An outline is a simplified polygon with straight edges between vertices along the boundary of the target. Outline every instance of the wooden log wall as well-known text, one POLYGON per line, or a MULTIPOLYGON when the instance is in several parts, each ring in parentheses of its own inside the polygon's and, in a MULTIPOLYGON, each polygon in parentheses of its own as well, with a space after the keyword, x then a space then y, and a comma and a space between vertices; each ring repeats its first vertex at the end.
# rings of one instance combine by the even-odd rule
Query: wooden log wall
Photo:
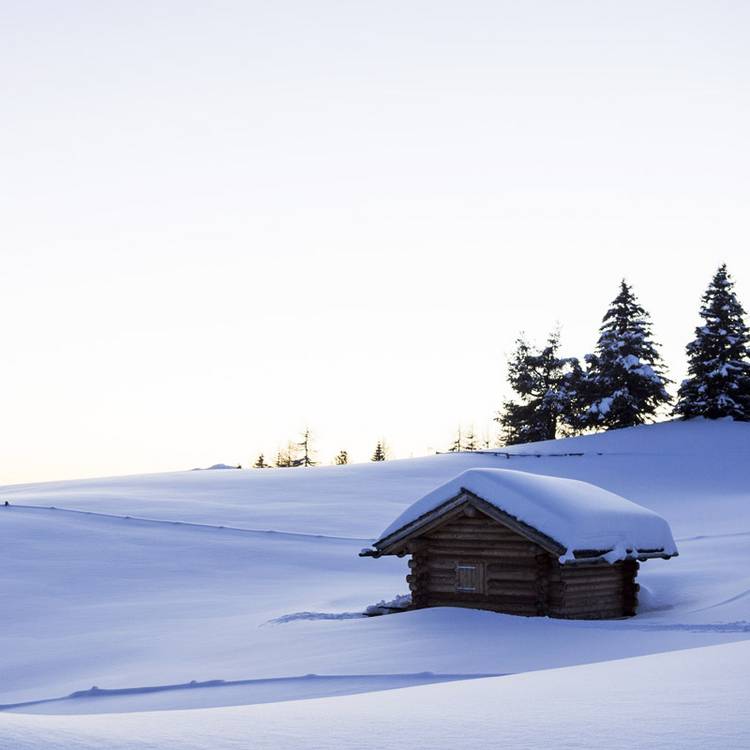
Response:
POLYGON ((415 606, 460 606, 480 608, 515 614, 536 615, 544 613, 546 592, 540 572, 548 569, 548 555, 537 545, 485 516, 480 514, 474 517, 463 517, 450 521, 425 535, 410 564, 411 572, 408 578, 415 606), (475 593, 456 591, 456 563, 477 563, 481 568, 481 589, 475 593))
POLYGON ((606 563, 562 565, 551 555, 539 546, 482 514, 451 520, 422 536, 411 545, 412 558, 409 562, 410 572, 407 577, 414 607, 443 606, 464 606, 527 616, 546 615, 559 618, 596 619, 620 617, 635 614, 638 586, 634 582, 639 564, 633 560, 610 565, 606 563), (457 563, 478 565, 481 571, 478 575, 479 590, 475 592, 457 591, 457 563))
POLYGON ((555 617, 582 619, 600 619, 621 617, 634 614, 637 603, 637 585, 634 580, 638 564, 635 560, 611 564, 600 562, 590 564, 580 563, 553 567, 550 580, 549 615, 555 617))

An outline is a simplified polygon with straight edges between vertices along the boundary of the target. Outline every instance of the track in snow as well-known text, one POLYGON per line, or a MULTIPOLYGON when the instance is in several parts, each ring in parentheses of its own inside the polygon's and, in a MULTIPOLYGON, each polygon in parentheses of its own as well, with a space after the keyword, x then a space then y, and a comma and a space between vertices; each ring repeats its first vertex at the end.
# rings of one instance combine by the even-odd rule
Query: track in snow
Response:
POLYGON ((74 715, 132 712, 271 703, 295 700, 358 694, 455 681, 504 676, 497 674, 438 674, 424 672, 411 674, 307 675, 261 679, 192 681, 185 683, 110 689, 93 688, 74 692, 67 696, 1 705, 0 711, 29 714, 74 715))
POLYGON ((289 537, 296 537, 320 539, 329 539, 337 541, 349 541, 367 543, 374 541, 369 538, 351 537, 266 529, 252 529, 226 525, 218 525, 166 519, 158 519, 129 515, 114 514, 97 511, 88 511, 55 506, 50 506, 19 504, 13 504, 6 506, 0 506, 0 511, 5 511, 15 508, 36 511, 50 511, 75 514, 113 519, 130 520, 145 523, 222 530, 260 535, 277 535, 289 537))

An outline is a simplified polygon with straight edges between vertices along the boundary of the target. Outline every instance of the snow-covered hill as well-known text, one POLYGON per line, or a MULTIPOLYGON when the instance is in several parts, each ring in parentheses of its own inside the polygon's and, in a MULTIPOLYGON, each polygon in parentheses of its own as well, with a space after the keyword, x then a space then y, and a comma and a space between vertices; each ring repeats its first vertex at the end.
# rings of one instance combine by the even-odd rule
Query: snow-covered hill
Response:
POLYGON ((377 750, 394 743, 407 748, 434 748, 438 750, 505 747, 520 750, 555 748, 566 750, 657 748, 661 750, 744 750, 748 747, 747 676, 750 665, 750 649, 747 642, 547 671, 310 700, 198 710, 69 716, 3 716, 2 736, 13 750, 190 750, 251 748, 255 750, 339 750, 346 748, 377 750))
MULTIPOLYGON (((427 723, 442 718, 432 746, 449 746, 446 738, 464 736, 466 719, 479 709, 507 703, 518 687, 547 696, 561 680, 570 686, 601 682, 593 704, 640 706, 636 684, 661 684, 677 664, 695 664, 682 675, 687 706, 708 674, 722 689, 699 697, 706 711, 721 699, 725 716, 735 704, 729 669, 723 683, 717 663, 747 664, 750 634, 750 424, 698 421, 662 424, 511 449, 509 454, 454 454, 385 463, 309 469, 186 472, 0 488, 0 533, 5 554, 0 576, 3 603, 1 704, 34 703, 0 713, 0 743, 15 747, 130 747, 123 738, 137 735, 152 747, 224 747, 219 736, 200 744, 198 726, 226 726, 226 748, 238 737, 252 738, 254 747, 268 747, 286 721, 290 729, 284 747, 311 746, 304 730, 307 712, 338 716, 342 742, 351 740, 359 717, 368 711, 385 725, 408 726, 404 706, 412 706, 427 723), (418 496, 471 467, 499 467, 586 480, 641 503, 669 519, 680 550, 679 558, 645 562, 640 573, 642 606, 636 619, 606 622, 578 622, 520 618, 470 610, 434 609, 377 618, 357 617, 365 605, 405 592, 406 561, 361 559, 356 554, 418 496), (320 697, 315 703, 275 705, 265 721, 248 705, 320 697), (569 670, 524 676, 465 679, 561 667, 569 670), (168 709, 242 705, 187 714, 168 709), (408 699, 374 691, 395 687, 408 689, 408 699), (104 722, 90 714, 139 712, 104 722), (432 700, 454 706, 450 712, 427 708, 432 700), (691 647, 697 653, 643 657, 691 647), (81 714, 75 717, 17 715, 21 713, 81 714), (78 691, 88 691, 74 698, 43 703, 78 691), (614 665, 611 659, 645 657, 614 665)), ((520 709, 496 715, 484 725, 494 733, 510 731, 513 715, 532 732, 534 712, 520 709)), ((585 719, 617 747, 585 702, 566 710, 585 719)), ((737 731, 750 731, 745 718, 715 747, 731 747, 737 731)))

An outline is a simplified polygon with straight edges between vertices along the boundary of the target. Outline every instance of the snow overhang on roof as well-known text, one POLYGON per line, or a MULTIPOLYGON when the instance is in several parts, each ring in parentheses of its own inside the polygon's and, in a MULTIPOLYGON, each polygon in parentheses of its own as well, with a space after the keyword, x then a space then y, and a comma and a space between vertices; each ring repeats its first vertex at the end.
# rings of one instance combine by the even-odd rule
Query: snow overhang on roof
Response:
POLYGON ((565 563, 600 558, 610 563, 629 558, 672 557, 678 554, 668 523, 659 515, 618 495, 586 482, 504 469, 470 469, 429 493, 409 507, 385 530, 371 548, 361 551, 364 556, 376 556, 405 553, 407 541, 444 516, 459 514, 465 506, 470 505, 535 542, 565 563))

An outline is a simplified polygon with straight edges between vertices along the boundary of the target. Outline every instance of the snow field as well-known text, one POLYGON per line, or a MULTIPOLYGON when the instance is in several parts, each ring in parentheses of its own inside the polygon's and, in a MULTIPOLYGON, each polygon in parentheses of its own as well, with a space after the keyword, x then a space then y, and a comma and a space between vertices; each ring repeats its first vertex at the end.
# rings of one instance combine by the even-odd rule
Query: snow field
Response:
POLYGON ((377 464, 290 470, 187 472, 1 488, 0 539, 5 555, 0 574, 3 603, 1 704, 54 699, 92 688, 126 691, 112 696, 96 691, 66 700, 7 710, 0 715, 0 748, 169 747, 341 747, 346 741, 373 747, 392 732, 414 744, 487 743, 500 732, 512 747, 532 747, 541 739, 566 748, 589 732, 608 744, 658 741, 661 747, 736 747, 748 724, 734 710, 747 691, 734 676, 746 665, 750 618, 750 424, 696 420, 519 447, 511 455, 455 454, 377 464), (666 517, 672 528, 681 556, 645 562, 640 570, 641 606, 637 618, 603 622, 558 621, 455 609, 425 610, 375 618, 353 617, 366 606, 405 592, 406 560, 358 558, 358 552, 414 500, 471 467, 504 468, 581 479, 618 493, 666 517), (512 676, 428 685, 491 673, 512 676), (193 681, 213 684, 186 688, 193 681))
POLYGON ((86 716, 50 716, 4 715, 2 732, 8 745, 18 750, 131 750, 138 747, 147 750, 228 750, 243 746, 255 750, 338 749, 348 747, 376 750, 396 740, 405 747, 427 747, 444 750, 468 747, 489 748, 501 746, 524 750, 552 747, 568 750, 601 747, 617 750, 645 747, 666 750, 746 750, 750 736, 750 720, 747 709, 747 674, 750 667, 750 643, 733 644, 538 672, 346 696, 240 707, 86 716))

